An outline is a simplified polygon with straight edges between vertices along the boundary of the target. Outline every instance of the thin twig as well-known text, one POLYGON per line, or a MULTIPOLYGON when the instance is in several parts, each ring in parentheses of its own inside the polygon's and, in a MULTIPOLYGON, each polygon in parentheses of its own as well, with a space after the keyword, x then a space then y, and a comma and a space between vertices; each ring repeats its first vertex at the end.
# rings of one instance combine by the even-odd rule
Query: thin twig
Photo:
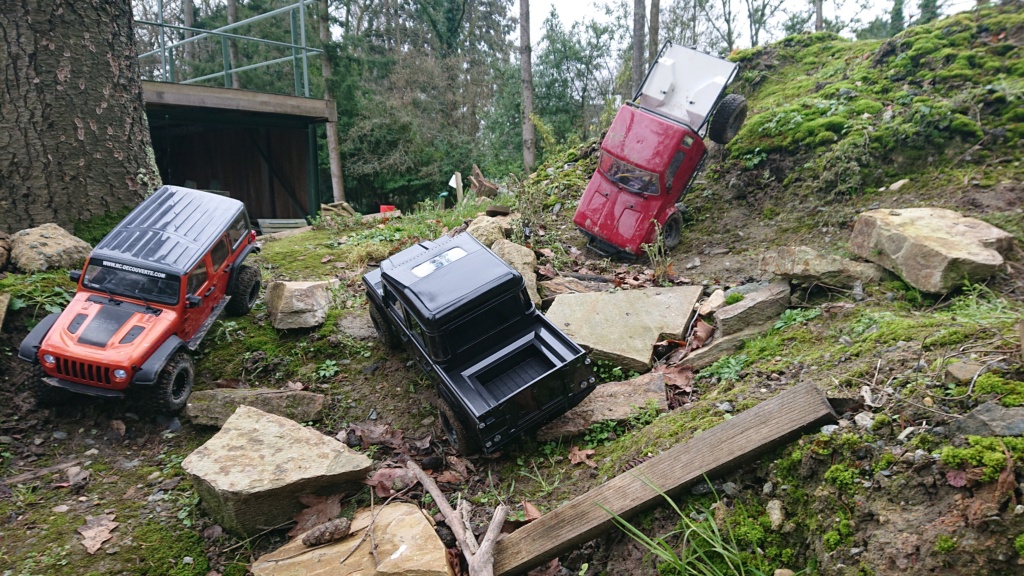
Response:
POLYGON ((967 392, 963 395, 952 397, 947 397, 947 400, 954 400, 964 398, 970 396, 974 386, 979 376, 984 373, 987 369, 989 367, 995 363, 1006 359, 1006 357, 1000 356, 990 361, 984 365, 976 372, 969 385, 967 392))
POLYGON ((223 550, 223 552, 227 552, 244 545, 251 541, 264 535, 272 531, 280 529, 294 522, 294 520, 290 520, 279 525, 269 528, 255 535, 233 545, 223 550))
MULTIPOLYGON (((380 509, 372 513, 372 517, 363 534, 363 535, 353 548, 338 563, 342 564, 351 557, 362 544, 370 534, 378 515, 393 499, 402 495, 415 486, 412 485, 392 495, 387 499, 380 509)), ((372 501, 372 494, 371 496, 371 503, 372 501)))

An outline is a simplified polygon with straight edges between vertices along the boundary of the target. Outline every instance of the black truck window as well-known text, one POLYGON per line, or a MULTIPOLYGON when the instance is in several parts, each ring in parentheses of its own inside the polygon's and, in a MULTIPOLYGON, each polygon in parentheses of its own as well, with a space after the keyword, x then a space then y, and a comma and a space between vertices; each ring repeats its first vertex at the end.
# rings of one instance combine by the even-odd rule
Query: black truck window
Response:
POLYGON ((205 262, 201 260, 189 274, 187 284, 187 294, 192 295, 196 294, 206 282, 208 275, 207 268, 205 262))
POLYGON ((241 240, 245 238, 250 228, 244 209, 243 211, 236 216, 227 232, 232 247, 237 247, 241 240))
POLYGON ((214 271, 219 270, 222 264, 227 258, 230 252, 230 250, 226 236, 222 236, 214 245, 211 251, 211 258, 214 271))

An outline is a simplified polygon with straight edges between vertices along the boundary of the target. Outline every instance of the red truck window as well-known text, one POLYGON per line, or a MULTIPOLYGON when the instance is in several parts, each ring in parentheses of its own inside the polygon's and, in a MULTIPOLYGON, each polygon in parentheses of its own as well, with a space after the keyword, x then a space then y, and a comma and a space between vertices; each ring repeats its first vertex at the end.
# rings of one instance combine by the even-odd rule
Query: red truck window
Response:
POLYGON ((608 154, 602 154, 599 168, 606 177, 632 192, 641 194, 654 195, 659 194, 659 180, 657 175, 651 172, 637 168, 608 154))
POLYGON ((670 192, 678 172, 685 157, 685 153, 681 150, 678 150, 675 154, 670 163, 666 173, 667 181, 666 187, 670 192))

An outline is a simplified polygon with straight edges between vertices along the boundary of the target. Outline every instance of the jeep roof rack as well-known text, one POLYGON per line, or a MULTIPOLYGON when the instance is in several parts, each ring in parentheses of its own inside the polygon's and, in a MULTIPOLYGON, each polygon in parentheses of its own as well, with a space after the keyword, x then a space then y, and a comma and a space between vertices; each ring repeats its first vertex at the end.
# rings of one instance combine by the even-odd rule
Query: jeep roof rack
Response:
POLYGON ((93 251, 92 256, 155 268, 182 276, 189 272, 244 208, 242 201, 223 196, 182 187, 165 185, 143 201, 116 227, 102 239, 93 251))

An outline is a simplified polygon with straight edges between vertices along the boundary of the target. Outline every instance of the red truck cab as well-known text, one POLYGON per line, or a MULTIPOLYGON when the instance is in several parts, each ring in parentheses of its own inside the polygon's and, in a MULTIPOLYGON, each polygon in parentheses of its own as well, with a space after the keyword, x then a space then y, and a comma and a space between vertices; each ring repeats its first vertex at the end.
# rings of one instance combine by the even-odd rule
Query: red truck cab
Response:
POLYGON ((704 136, 723 144, 735 136, 746 117, 747 101, 740 95, 723 95, 725 87, 736 74, 736 64, 692 49, 667 43, 642 84, 634 100, 621 107, 602 141, 599 163, 578 204, 574 222, 588 239, 588 246, 603 255, 623 254, 634 257, 641 254, 644 244, 655 243, 660 229, 667 249, 681 242, 682 218, 676 206, 704 161, 707 151, 704 136))

